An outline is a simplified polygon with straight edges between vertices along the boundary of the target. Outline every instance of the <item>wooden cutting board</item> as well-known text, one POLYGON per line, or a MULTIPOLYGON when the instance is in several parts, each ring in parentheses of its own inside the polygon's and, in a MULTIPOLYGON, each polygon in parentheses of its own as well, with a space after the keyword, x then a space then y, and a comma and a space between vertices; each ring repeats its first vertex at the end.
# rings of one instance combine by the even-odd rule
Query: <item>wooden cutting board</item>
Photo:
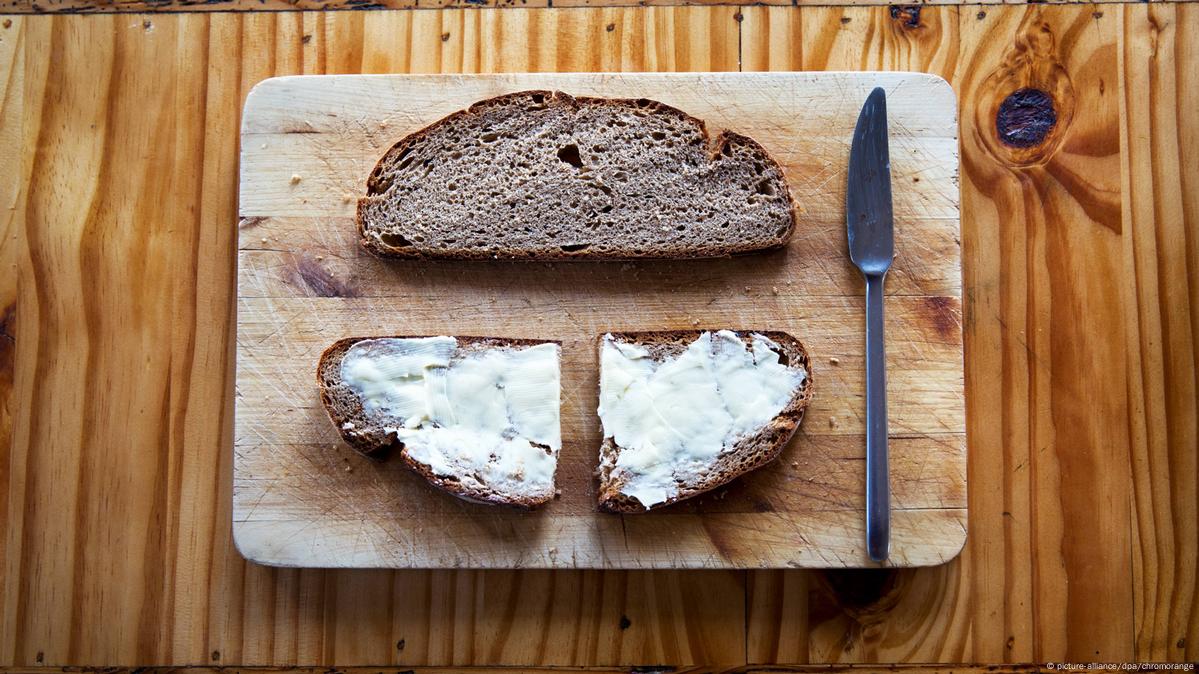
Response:
POLYGON ((233 535, 240 551, 251 560, 274 565, 334 567, 538 567, 641 568, 851 567, 871 565, 864 550, 863 283, 847 258, 843 203, 850 138, 860 106, 874 85, 888 90, 897 256, 886 286, 893 515, 891 566, 933 565, 954 557, 964 543, 967 517, 956 101, 950 86, 935 76, 901 73, 732 73, 728 74, 572 74, 284 77, 263 81, 248 95, 242 125, 233 535), (385 151, 402 137, 481 98, 528 88, 558 89, 574 94, 652 98, 755 138, 782 164, 801 211, 799 226, 786 250, 732 259, 625 263, 418 262, 376 260, 357 245, 353 214, 367 174, 385 151), (346 335, 473 334, 562 340, 562 448, 558 476, 562 497, 533 514, 466 503, 434 490, 395 461, 371 462, 345 447, 320 405, 314 381, 316 360, 325 346, 346 335), (593 474, 599 443, 596 337, 606 331, 690 328, 694 325, 789 331, 803 339, 812 353, 815 400, 780 460, 709 495, 648 514, 625 516, 596 513, 593 474))

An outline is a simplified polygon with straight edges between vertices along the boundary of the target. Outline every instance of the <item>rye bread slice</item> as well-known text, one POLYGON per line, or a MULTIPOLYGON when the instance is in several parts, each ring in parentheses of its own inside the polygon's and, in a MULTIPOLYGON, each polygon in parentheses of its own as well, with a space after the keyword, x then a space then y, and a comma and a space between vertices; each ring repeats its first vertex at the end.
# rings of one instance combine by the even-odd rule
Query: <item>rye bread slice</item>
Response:
MULTIPOLYGON (((725 448, 712 464, 707 479, 693 484, 680 484, 678 493, 662 503, 646 508, 639 500, 622 493, 621 489, 627 481, 624 474, 615 471, 617 458, 623 449, 610 437, 605 437, 602 442, 597 476, 599 480, 599 508, 609 512, 633 514, 660 508, 693 497, 721 486, 776 459, 799 426, 813 394, 811 364, 809 354, 801 341, 786 332, 759 330, 740 330, 735 333, 748 346, 754 334, 762 335, 777 345, 781 363, 791 368, 802 367, 806 373, 804 382, 781 411, 764 427, 754 434, 740 438, 731 448, 725 448)), ((716 333, 719 329, 609 333, 618 341, 635 344, 645 348, 654 360, 660 362, 679 355, 704 332, 716 333)), ((599 350, 603 349, 604 339, 603 335, 598 339, 599 350)))
MULTIPOLYGON (((331 420, 347 444, 364 455, 376 459, 382 459, 397 449, 404 464, 436 487, 462 499, 478 503, 507 505, 522 508, 534 508, 552 500, 555 495, 555 489, 534 493, 509 493, 465 484, 457 475, 438 475, 427 465, 412 458, 394 432, 384 430, 381 419, 371 418, 365 411, 358 395, 341 381, 340 374, 342 360, 349 349, 356 343, 367 339, 406 338, 418 338, 424 336, 389 336, 350 337, 335 342, 322 353, 318 363, 316 377, 321 400, 331 420)), ((489 337, 456 336, 458 347, 450 363, 466 354, 494 349, 529 347, 547 343, 560 344, 552 340, 515 339, 489 337)))
POLYGON ((781 168, 754 139, 726 130, 711 138, 703 121, 667 105, 652 100, 575 97, 560 92, 524 91, 482 100, 398 141, 381 159, 367 180, 367 196, 358 202, 357 223, 362 243, 373 253, 389 257, 464 259, 512 258, 535 259, 608 259, 716 257, 782 247, 792 233, 796 210, 781 168))

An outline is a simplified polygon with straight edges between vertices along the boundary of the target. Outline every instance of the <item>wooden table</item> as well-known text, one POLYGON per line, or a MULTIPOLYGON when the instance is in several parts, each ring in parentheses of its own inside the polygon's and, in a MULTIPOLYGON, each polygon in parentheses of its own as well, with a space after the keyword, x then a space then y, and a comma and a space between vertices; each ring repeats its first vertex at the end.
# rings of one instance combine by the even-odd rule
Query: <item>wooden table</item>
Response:
MULTIPOLYGON (((0 482, 0 663, 21 666, 169 664, 572 665, 729 665, 879 661, 956 662, 1112 661, 1199 658, 1196 365, 1199 331, 1199 5, 1149 3, 1082 5, 630 7, 343 12, 170 13, 0 17, 0 196, 3 200, 0 290, 0 430, 0 482), (969 541, 959 560, 921 570, 816 572, 536 572, 280 570, 246 564, 230 543, 230 406, 238 117, 247 90, 266 76, 294 73, 625 70, 908 69, 939 73, 953 83, 960 99, 970 493, 969 541), (1021 150, 999 142, 995 116, 1007 95, 1026 86, 1049 93, 1057 124, 1043 136, 1044 108, 1003 127, 1021 150)), ((228 0, 219 9, 271 8, 254 0, 228 0)), ((81 0, 37 6, 43 12, 84 8, 81 0)), ((158 6, 137 1, 98 9, 158 6)))

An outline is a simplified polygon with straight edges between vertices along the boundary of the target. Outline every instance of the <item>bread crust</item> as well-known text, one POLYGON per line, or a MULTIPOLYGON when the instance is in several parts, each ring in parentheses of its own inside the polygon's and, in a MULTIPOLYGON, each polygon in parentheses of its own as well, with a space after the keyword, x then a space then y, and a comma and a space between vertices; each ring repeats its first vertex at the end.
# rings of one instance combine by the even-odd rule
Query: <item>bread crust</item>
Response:
MULTIPOLYGON (((356 396, 349 400, 343 400, 335 393, 342 359, 349 348, 360 341, 374 339, 409 339, 427 337, 427 335, 383 335, 342 338, 328 347, 320 355, 316 372, 316 382, 322 403, 330 419, 343 439, 350 447, 369 458, 380 460, 396 450, 405 466, 424 478, 435 487, 459 498, 476 503, 511 506, 522 509, 532 509, 552 500, 555 494, 540 497, 504 495, 493 491, 471 488, 452 476, 437 476, 429 466, 413 459, 394 433, 385 431, 367 420, 356 396), (347 429, 346 422, 354 425, 347 429)), ((544 344, 561 344, 554 340, 465 336, 455 336, 459 350, 468 352, 508 347, 529 347, 544 344)))
MULTIPOLYGON (((638 500, 620 492, 625 482, 606 474, 605 465, 611 466, 621 449, 611 437, 604 437, 600 451, 600 462, 595 475, 599 481, 598 502, 600 510, 613 513, 636 514, 659 509, 710 491, 777 459, 800 425, 813 394, 811 358, 803 343, 787 332, 768 330, 736 330, 737 336, 748 344, 752 334, 762 335, 778 345, 780 355, 786 357, 788 366, 799 364, 807 373, 803 386, 798 389, 784 408, 757 434, 739 440, 730 451, 721 454, 711 472, 712 478, 700 484, 686 486, 663 503, 647 508, 638 500), (732 460, 749 454, 749 460, 741 463, 732 460)), ((705 332, 715 333, 725 328, 606 333, 621 341, 651 348, 651 357, 657 360, 680 353, 705 332)), ((602 334, 597 340, 597 349, 602 351, 605 338, 602 334)))
POLYGON ((490 259, 564 260, 579 259, 633 260, 638 259, 684 259, 733 256, 777 249, 786 245, 794 231, 797 220, 797 204, 784 178, 779 178, 788 203, 789 223, 785 231, 768 245, 750 242, 732 245, 709 245, 693 241, 687 253, 644 255, 630 248, 622 248, 612 253, 599 254, 591 247, 576 252, 558 249, 533 251, 511 248, 477 250, 470 248, 443 249, 415 246, 389 246, 368 234, 365 212, 371 198, 387 191, 380 178, 397 156, 419 141, 436 133, 440 129, 466 116, 477 115, 490 107, 500 106, 534 95, 545 96, 547 101, 577 106, 590 105, 609 107, 636 106, 678 116, 698 126, 705 140, 709 160, 713 160, 733 144, 746 146, 762 161, 783 174, 782 168, 760 143, 745 135, 724 128, 713 138, 703 120, 670 105, 648 99, 610 98, 571 95, 560 91, 546 90, 521 90, 478 101, 467 108, 454 112, 398 140, 377 162, 367 179, 367 196, 357 200, 355 218, 360 243, 372 254, 386 258, 467 260, 490 259))

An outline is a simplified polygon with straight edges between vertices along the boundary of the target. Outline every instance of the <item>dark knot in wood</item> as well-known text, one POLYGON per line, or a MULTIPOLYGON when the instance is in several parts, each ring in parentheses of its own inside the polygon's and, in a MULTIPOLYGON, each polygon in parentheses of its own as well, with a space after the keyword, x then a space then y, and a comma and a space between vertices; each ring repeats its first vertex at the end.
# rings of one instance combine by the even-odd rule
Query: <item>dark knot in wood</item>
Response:
POLYGON ((913 29, 920 27, 920 16, 922 7, 919 5, 891 5, 889 8, 891 19, 898 21, 904 28, 913 29))
POLYGON ((837 606, 844 612, 857 618, 873 614, 884 613, 898 602, 901 589, 897 583, 899 576, 895 569, 833 569, 822 572, 824 582, 837 606))
POLYGON ((1042 143, 1057 124, 1057 114, 1052 97, 1047 92, 1034 88, 1021 88, 1008 95, 1000 105, 996 119, 996 129, 1001 142, 1011 147, 1022 148, 1033 147, 1042 143))

